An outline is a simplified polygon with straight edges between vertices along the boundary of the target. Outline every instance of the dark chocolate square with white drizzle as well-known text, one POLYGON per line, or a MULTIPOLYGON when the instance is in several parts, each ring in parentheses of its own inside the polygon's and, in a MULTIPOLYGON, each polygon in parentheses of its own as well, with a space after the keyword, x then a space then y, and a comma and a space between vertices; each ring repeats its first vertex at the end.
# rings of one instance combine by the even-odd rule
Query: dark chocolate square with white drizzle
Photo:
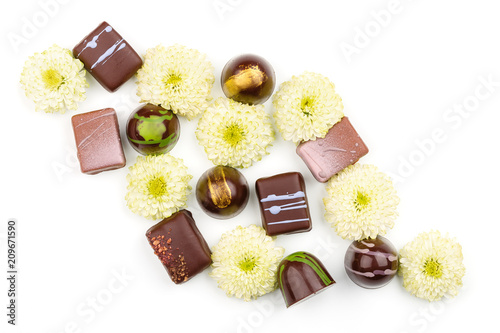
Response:
POLYGON ((126 40, 110 25, 106 22, 102 22, 99 26, 88 35, 77 45, 73 48, 73 55, 83 62, 86 70, 108 91, 113 92, 134 75, 143 63, 140 57, 126 40))
POLYGON ((289 172, 265 178, 261 178, 256 181, 256 192, 258 197, 262 220, 262 224, 267 234, 271 236, 309 231, 312 227, 307 198, 305 184, 303 177, 299 172, 289 172))

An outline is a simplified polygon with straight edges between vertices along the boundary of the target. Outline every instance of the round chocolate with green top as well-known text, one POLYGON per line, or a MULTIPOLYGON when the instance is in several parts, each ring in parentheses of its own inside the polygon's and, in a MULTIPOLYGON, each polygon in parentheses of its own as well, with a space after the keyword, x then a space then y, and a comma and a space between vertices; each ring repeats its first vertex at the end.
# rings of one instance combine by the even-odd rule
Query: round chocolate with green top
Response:
POLYGON ((128 141, 136 151, 144 155, 154 155, 169 152, 175 145, 179 139, 180 131, 179 121, 176 115, 171 111, 156 105, 150 104, 146 104, 136 109, 129 117, 126 128, 128 141))
POLYGON ((279 286, 287 307, 289 307, 305 300, 324 290, 328 287, 333 286, 335 282, 319 259, 310 253, 302 252, 296 252, 284 258, 278 268, 278 278, 279 286))

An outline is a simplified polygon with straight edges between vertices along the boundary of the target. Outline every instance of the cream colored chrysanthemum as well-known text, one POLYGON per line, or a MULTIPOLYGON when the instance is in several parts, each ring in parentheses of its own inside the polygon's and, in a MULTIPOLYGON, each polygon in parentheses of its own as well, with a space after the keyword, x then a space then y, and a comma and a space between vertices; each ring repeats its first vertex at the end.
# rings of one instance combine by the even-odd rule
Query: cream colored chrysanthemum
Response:
POLYGON ((36 53, 26 61, 22 72, 20 81, 25 91, 26 96, 34 102, 36 111, 43 111, 47 113, 65 113, 66 110, 75 110, 79 107, 77 103, 85 100, 85 88, 89 86, 85 78, 85 72, 83 63, 79 60, 73 57, 70 50, 54 45, 41 53, 36 53))
POLYGON ((462 284, 462 279, 465 274, 465 267, 463 263, 462 246, 454 239, 447 236, 442 236, 438 230, 425 233, 421 233, 412 241, 404 246, 400 253, 400 264, 399 273, 403 278, 403 285, 405 289, 415 296, 432 301, 440 300, 444 296, 456 296, 462 284))
POLYGON ((139 156, 135 164, 129 168, 129 174, 127 175, 128 187, 128 191, 125 198, 131 211, 150 219, 159 219, 168 217, 186 205, 188 195, 191 189, 188 183, 192 176, 188 173, 188 169, 184 164, 182 159, 176 158, 169 154, 157 155, 139 156))
POLYGON ((236 102, 230 99, 220 97, 208 108, 200 119, 196 132, 196 134, 199 144, 203 146, 208 157, 215 165, 222 165, 234 167, 245 168, 251 166, 253 162, 260 161, 263 155, 268 154, 267 149, 271 144, 274 139, 274 134, 269 116, 265 111, 263 105, 252 106, 236 102))
POLYGON ((277 289, 277 267, 284 253, 284 249, 280 247, 275 247, 274 241, 272 237, 266 235, 264 229, 255 225, 251 225, 245 228, 240 226, 229 232, 223 234, 219 242, 212 250, 213 269, 210 276, 216 280, 219 287, 225 291, 228 296, 233 296, 249 301, 277 289))
POLYGON ((306 72, 299 76, 293 76, 291 80, 282 83, 279 89, 273 96, 273 105, 275 109, 274 116, 278 129, 285 140, 290 140, 296 143, 303 141, 312 140, 325 137, 329 129, 335 124, 340 121, 343 116, 343 106, 341 97, 336 93, 334 84, 326 77, 316 73, 306 72))
POLYGON ((330 179, 326 185, 327 195, 323 200, 326 209, 325 218, 335 228, 338 235, 345 239, 354 240, 369 238, 374 238, 378 235, 383 235, 394 226, 394 222, 398 215, 396 208, 400 201, 390 178, 372 165, 355 164, 348 167, 330 179))
POLYGON ((159 105, 191 120, 200 114, 208 107, 208 103, 211 99, 211 90, 214 82, 213 65, 207 60, 205 55, 194 49, 190 49, 178 44, 166 48, 160 45, 146 51, 142 68, 137 73, 137 95, 141 98, 141 102, 146 102, 159 105))

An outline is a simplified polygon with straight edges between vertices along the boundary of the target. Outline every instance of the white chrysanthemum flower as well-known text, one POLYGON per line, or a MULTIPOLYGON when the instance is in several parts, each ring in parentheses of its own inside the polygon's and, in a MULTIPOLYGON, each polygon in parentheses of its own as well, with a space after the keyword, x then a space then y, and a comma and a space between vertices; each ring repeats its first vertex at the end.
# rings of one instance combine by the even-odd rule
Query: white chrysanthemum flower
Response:
POLYGON ((83 63, 79 60, 74 58, 70 50, 54 45, 41 53, 36 53, 26 61, 22 72, 20 81, 25 91, 26 96, 34 102, 36 111, 43 111, 47 113, 65 113, 66 110, 75 110, 79 107, 77 103, 85 100, 85 88, 89 86, 85 78, 85 71, 83 63))
POLYGON ((208 107, 208 103, 211 99, 211 90, 214 82, 213 65, 206 59, 206 55, 178 44, 166 48, 160 45, 146 51, 142 68, 137 73, 137 95, 141 98, 141 102, 146 102, 159 105, 191 120, 199 115, 208 107))
POLYGON ((405 289, 415 296, 431 301, 440 300, 444 295, 456 296, 462 283, 462 279, 465 274, 465 267, 463 263, 462 246, 454 239, 447 236, 442 236, 438 230, 425 233, 421 233, 412 241, 404 246, 400 253, 400 264, 399 273, 403 278, 403 285, 405 289))
POLYGON ((263 105, 257 105, 253 106, 239 103, 230 99, 220 97, 205 111, 199 122, 196 133, 199 144, 203 146, 208 157, 215 165, 222 165, 241 168, 245 168, 251 166, 253 162, 260 161, 263 155, 268 154, 267 149, 271 144, 274 139, 274 133, 269 115, 265 111, 263 105))
POLYGON ((219 287, 225 291, 228 296, 233 296, 249 301, 277 289, 277 267, 284 253, 284 249, 280 247, 275 247, 273 237, 267 236, 264 229, 255 225, 251 225, 245 228, 240 226, 229 232, 223 234, 218 244, 212 250, 213 269, 210 276, 216 280, 219 287))
POLYGON ((299 76, 293 76, 291 80, 282 83, 279 89, 273 96, 273 105, 275 109, 274 116, 278 129, 285 140, 290 140, 296 143, 302 141, 313 140, 317 138, 324 138, 330 128, 335 124, 340 121, 343 116, 343 106, 341 97, 336 93, 334 84, 326 77, 316 73, 306 72, 299 76))
POLYGON ((169 217, 180 209, 186 207, 187 197, 191 189, 188 183, 192 176, 188 173, 188 169, 184 164, 182 159, 176 158, 169 154, 158 155, 138 156, 136 163, 129 168, 129 174, 127 175, 128 187, 128 191, 125 198, 131 211, 150 219, 160 219, 169 217))
POLYGON ((355 164, 348 167, 330 179, 326 185, 327 195, 323 200, 326 209, 325 218, 335 228, 338 235, 345 239, 354 240, 369 238, 374 238, 378 235, 383 235, 394 226, 394 222, 398 215, 396 208, 400 201, 390 178, 372 165, 355 164))

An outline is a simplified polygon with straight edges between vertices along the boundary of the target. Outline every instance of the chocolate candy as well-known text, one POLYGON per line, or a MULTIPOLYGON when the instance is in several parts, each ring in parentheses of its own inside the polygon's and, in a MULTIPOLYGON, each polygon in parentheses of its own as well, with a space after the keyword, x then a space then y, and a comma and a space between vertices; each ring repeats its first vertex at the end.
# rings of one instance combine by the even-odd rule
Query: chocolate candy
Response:
POLYGON ((249 189, 248 184, 244 176, 237 170, 231 167, 225 166, 215 166, 204 173, 200 178, 196 186, 196 197, 200 206, 205 213, 214 218, 221 219, 227 219, 236 216, 246 207, 249 197, 249 189))
POLYGON ((318 258, 311 254, 306 252, 296 252, 284 258, 278 267, 278 283, 287 307, 297 304, 334 285, 335 282, 318 258))
POLYGON ((372 289, 384 286, 391 281, 397 272, 398 266, 398 252, 392 243, 384 237, 378 236, 374 239, 366 239, 352 242, 346 252, 344 263, 346 272, 350 279, 356 284, 362 287, 372 289))
POLYGON ((223 69, 221 77, 221 84, 225 96, 241 103, 245 103, 251 105, 264 103, 273 93, 276 79, 274 70, 270 63, 260 56, 249 54, 244 54, 231 59, 223 69))
POLYGON ((300 143, 296 150, 297 154, 301 157, 315 178, 320 182, 327 182, 333 176, 348 166, 357 162, 360 158, 368 153, 368 149, 349 121, 347 117, 343 117, 341 121, 334 125, 329 131, 324 138, 320 138, 300 143))
POLYGON ((179 120, 173 112, 156 105, 150 104, 146 104, 137 108, 130 116, 127 122, 127 138, 132 147, 139 153, 144 155, 165 153, 171 150, 179 140, 180 130, 179 120))
POLYGON ((124 83, 133 76, 142 65, 142 59, 126 41, 106 22, 102 22, 97 28, 88 35, 77 45, 73 48, 73 55, 83 62, 86 70, 107 90, 111 92, 115 91, 124 83))
POLYGON ((187 281, 211 265, 211 252, 206 242, 197 227, 190 211, 186 210, 181 210, 150 228, 146 234, 149 243, 167 271, 170 277, 174 283, 179 284, 187 281))
POLYGON ((116 113, 112 107, 100 110, 75 115, 71 118, 77 149, 77 156, 79 160, 82 173, 89 174, 96 174, 103 171, 121 168, 125 166, 126 160, 124 155, 120 137, 119 126, 116 113))
POLYGON ((309 231, 312 227, 305 187, 305 183, 302 175, 297 172, 289 172, 265 178, 261 178, 256 181, 256 192, 258 197, 263 227, 269 236, 309 231))

